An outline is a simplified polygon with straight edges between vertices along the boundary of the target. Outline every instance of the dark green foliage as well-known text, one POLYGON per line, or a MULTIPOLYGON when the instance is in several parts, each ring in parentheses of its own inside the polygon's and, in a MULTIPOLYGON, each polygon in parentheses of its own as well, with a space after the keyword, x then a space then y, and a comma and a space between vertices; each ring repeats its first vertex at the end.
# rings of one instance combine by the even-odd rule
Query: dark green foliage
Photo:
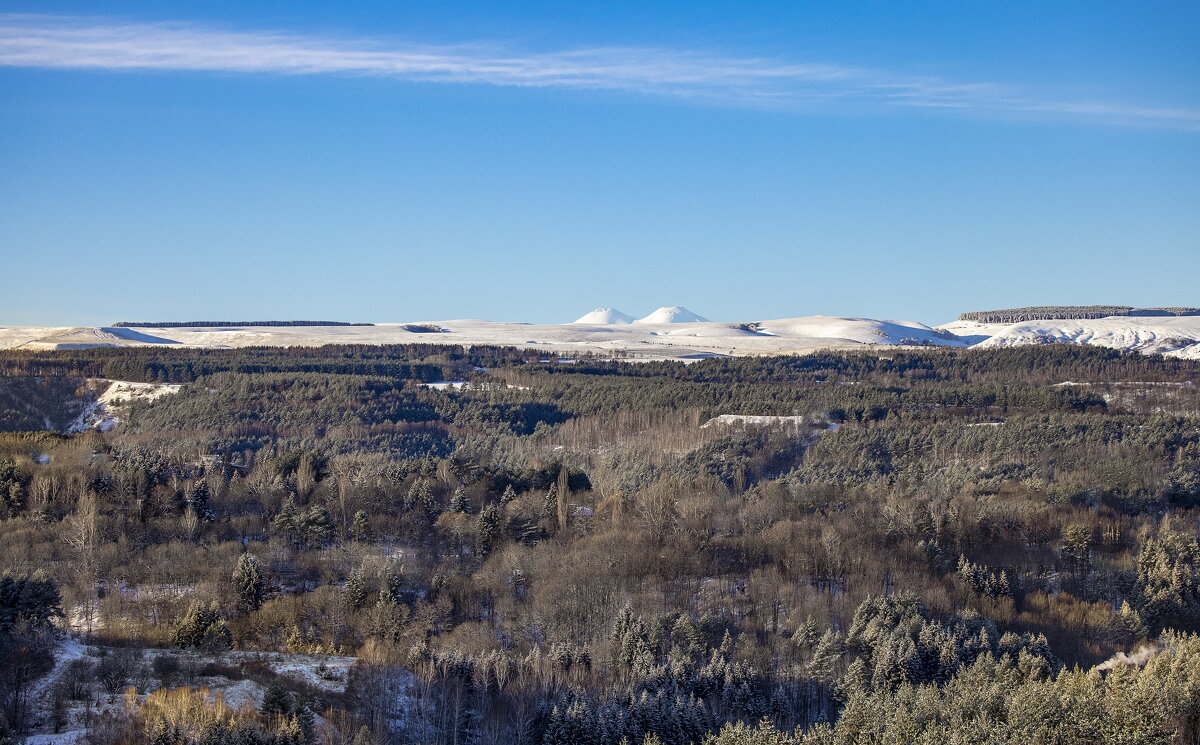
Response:
POLYGON ((245 614, 260 609, 265 596, 266 586, 258 560, 252 554, 242 554, 239 558, 238 563, 232 578, 238 598, 239 609, 245 614))
POLYGON ((209 650, 217 650, 230 648, 232 641, 231 631, 216 609, 202 609, 194 603, 185 616, 176 627, 172 636, 172 643, 183 648, 199 648, 209 650))
POLYGON ((1200 620, 1200 546, 1192 533, 1174 530, 1168 523, 1159 534, 1148 539, 1143 546, 1137 558, 1137 577, 1140 594, 1139 610, 1147 622, 1154 628, 1183 625, 1190 626, 1200 620))
MULTIPOLYGON (((130 407, 121 427, 102 435, 0 435, 0 474, 21 483, 21 504, 0 519, 0 553, 23 573, 41 565, 65 583, 68 601, 98 600, 108 632, 129 644, 169 638, 188 649, 219 650, 236 637, 239 650, 358 655, 344 699, 330 696, 333 742, 640 743, 691 745, 720 730, 719 742, 781 742, 799 726, 808 742, 874 742, 865 725, 887 742, 1073 742, 1056 727, 1077 717, 1099 742, 1119 724, 1148 737, 1171 725, 1190 738, 1190 719, 1157 702, 1142 731, 1124 706, 1136 676, 1180 686, 1159 699, 1190 702, 1188 678, 1165 676, 1137 647, 1145 644, 1181 671, 1191 665, 1191 632, 1200 631, 1195 505, 1200 481, 1200 364, 1087 347, 984 350, 905 350, 634 364, 584 358, 568 366, 523 351, 425 346, 408 348, 333 347, 291 350, 72 350, 57 354, 0 353, 12 373, 70 376, 102 371, 187 383, 180 392, 130 407), (730 413, 805 417, 789 427, 702 427, 712 416, 730 413), (162 584, 204 597, 175 629, 156 619, 178 617, 178 601, 162 584), (420 385, 432 373, 479 384, 444 392, 420 385), (1080 675, 1120 651, 1139 661, 1080 675), (28 455, 53 450, 51 464, 33 464, 28 455), (1043 716, 1029 701, 1053 703, 1056 714, 1043 716), (1024 731, 1016 714, 1045 728, 1024 731)), ((303 699, 271 706, 271 724, 232 721, 204 729, 202 740, 300 745, 312 737, 303 699)), ((148 729, 173 745, 197 745, 197 732, 148 729)), ((26 634, 37 613, 13 619, 14 633, 26 634)), ((153 680, 188 679, 156 664, 153 680)), ((343 672, 332 662, 317 673, 335 681, 343 672)))
POLYGON ((11 517, 17 515, 25 505, 25 489, 29 479, 27 475, 17 468, 16 464, 7 460, 0 460, 0 518, 11 517))
POLYGON ((494 504, 489 504, 482 509, 478 519, 477 550, 481 558, 485 558, 492 553, 500 534, 502 515, 501 508, 494 504))
POLYGON ((361 567, 350 573, 343 587, 347 602, 351 609, 356 610, 361 609, 365 604, 369 594, 366 582, 365 573, 361 567))
POLYGON ((189 493, 188 499, 189 505, 199 519, 205 522, 211 522, 217 518, 211 506, 209 488, 207 482, 203 480, 199 480, 194 484, 189 493))
POLYGON ((0 635, 8 633, 19 623, 36 630, 46 629, 55 618, 62 617, 61 600, 57 584, 44 573, 39 571, 28 577, 14 577, 8 574, 0 576, 0 635))
POLYGON ((276 680, 269 685, 264 693, 263 699, 259 711, 265 716, 287 716, 293 713, 294 702, 291 694, 282 683, 276 680))
POLYGON ((373 536, 368 517, 365 511, 359 510, 355 512, 350 530, 350 535, 353 540, 365 542, 371 540, 373 536))

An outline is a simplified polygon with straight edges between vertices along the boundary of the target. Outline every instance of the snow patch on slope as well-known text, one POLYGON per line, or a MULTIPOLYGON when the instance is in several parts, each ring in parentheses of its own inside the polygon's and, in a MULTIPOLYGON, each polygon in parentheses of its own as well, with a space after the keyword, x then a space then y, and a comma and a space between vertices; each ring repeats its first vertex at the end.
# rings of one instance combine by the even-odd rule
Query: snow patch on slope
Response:
POLYGON ((77 433, 92 429, 102 432, 108 432, 119 423, 123 407, 134 401, 152 401, 164 395, 177 393, 182 385, 174 384, 145 383, 126 381, 112 381, 101 379, 89 379, 88 383, 94 390, 106 385, 103 391, 95 400, 88 404, 78 418, 67 429, 67 433, 77 433))

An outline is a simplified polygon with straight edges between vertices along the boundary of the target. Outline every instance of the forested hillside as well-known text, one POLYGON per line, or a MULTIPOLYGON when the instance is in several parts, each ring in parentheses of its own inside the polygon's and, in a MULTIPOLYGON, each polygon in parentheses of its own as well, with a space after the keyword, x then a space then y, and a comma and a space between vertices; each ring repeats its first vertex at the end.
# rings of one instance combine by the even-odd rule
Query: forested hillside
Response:
POLYGON ((1200 733, 1200 399, 1200 362, 1065 345, 983 350, 938 349, 640 363, 570 359, 507 348, 406 345, 218 350, 134 348, 0 354, 0 670, 0 744, 35 732, 47 742, 280 745, 721 743, 1192 743, 1200 733), (178 391, 123 403, 111 431, 62 432, 76 412, 93 410, 108 380, 179 385, 178 391))

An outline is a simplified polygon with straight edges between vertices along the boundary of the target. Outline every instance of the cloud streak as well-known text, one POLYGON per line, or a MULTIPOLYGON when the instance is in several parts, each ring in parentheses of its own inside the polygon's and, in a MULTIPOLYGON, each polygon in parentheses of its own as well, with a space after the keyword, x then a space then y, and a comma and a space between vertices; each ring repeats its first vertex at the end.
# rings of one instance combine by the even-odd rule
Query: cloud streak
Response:
POLYGON ((132 23, 96 18, 0 14, 0 66, 115 71, 187 71, 298 75, 363 75, 415 82, 621 91, 735 104, 834 110, 867 107, 942 109, 997 116, 1048 116, 1111 124, 1200 129, 1200 111, 1183 108, 1154 108, 1110 102, 1057 100, 990 83, 959 83, 932 77, 907 76, 836 64, 802 64, 762 58, 720 56, 668 49, 599 47, 550 52, 522 52, 491 45, 434 46, 360 39, 333 39, 277 32, 229 31, 185 23, 132 23))

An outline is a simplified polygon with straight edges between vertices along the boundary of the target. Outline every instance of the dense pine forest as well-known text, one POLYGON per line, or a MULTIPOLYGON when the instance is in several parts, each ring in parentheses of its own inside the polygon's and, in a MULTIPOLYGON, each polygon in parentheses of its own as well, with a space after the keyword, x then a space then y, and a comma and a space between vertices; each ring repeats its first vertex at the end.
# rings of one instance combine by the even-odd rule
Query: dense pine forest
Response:
POLYGON ((0 742, 184 745, 619 745, 741 745, 898 743, 1194 743, 1200 738, 1200 362, 1065 345, 983 350, 921 349, 636 363, 505 348, 416 345, 202 350, 143 347, 0 354, 0 742))

